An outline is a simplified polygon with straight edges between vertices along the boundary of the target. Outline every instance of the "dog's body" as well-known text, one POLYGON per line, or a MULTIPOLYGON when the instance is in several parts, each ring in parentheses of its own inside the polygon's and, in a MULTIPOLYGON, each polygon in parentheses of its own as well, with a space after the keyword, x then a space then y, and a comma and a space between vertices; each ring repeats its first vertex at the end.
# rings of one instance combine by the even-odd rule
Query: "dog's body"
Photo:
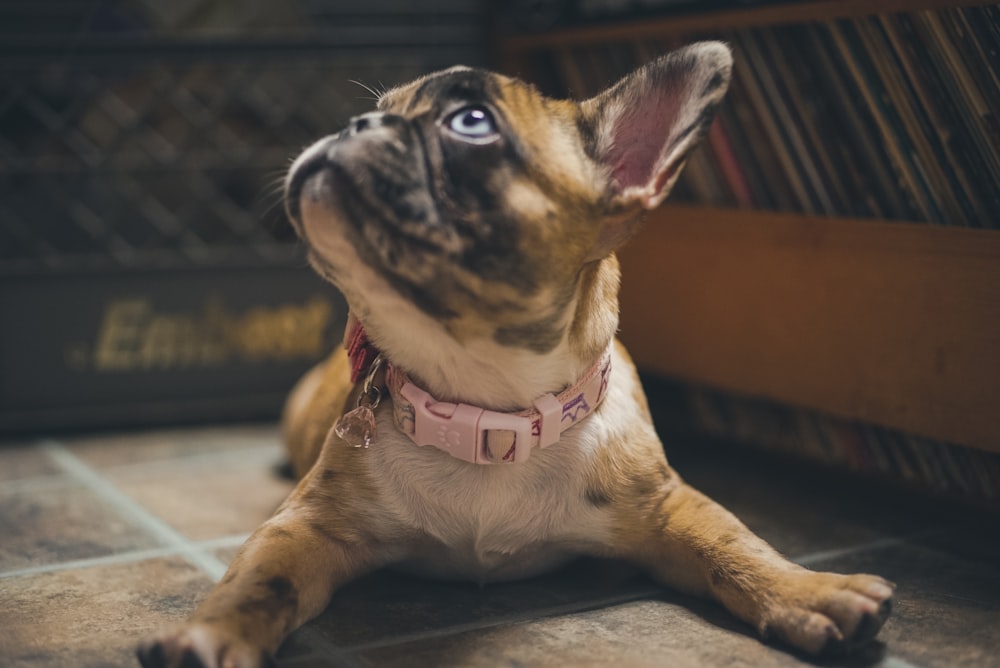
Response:
MULTIPOLYGON (((660 447, 648 419, 635 420, 637 396, 642 401, 641 389, 623 349, 618 349, 613 363, 620 381, 610 385, 598 419, 587 419, 557 445, 532 453, 530 465, 475 466, 428 448, 419 448, 396 428, 389 410, 380 411, 378 422, 379 443, 364 454, 365 468, 350 475, 360 475, 376 502, 380 517, 377 541, 389 545, 406 536, 398 554, 384 554, 387 565, 435 578, 462 579, 482 582, 520 578, 539 574, 579 554, 612 554, 608 547, 623 528, 603 488, 639 483, 643 478, 650 487, 663 478, 663 456, 655 457, 660 447), (637 480, 601 480, 601 475, 618 463, 633 459, 647 464, 621 470, 637 480), (611 447, 598 447, 598 443, 616 443, 611 447)), ((318 405, 329 406, 322 392, 306 397, 314 382, 311 378, 293 398, 288 422, 293 439, 297 428, 311 433, 313 452, 320 449, 333 422, 330 415, 318 405), (327 417, 310 425, 309 414, 327 417), (295 401, 301 400, 300 413, 295 410, 295 401)), ((325 450, 318 468, 344 469, 343 459, 360 455, 346 446, 332 453, 334 459, 328 462, 325 450)), ((318 372, 346 378, 346 357, 341 352, 318 372)), ((345 483, 336 493, 351 494, 353 483, 345 483)), ((308 461, 300 461, 295 469, 313 468, 308 461)))
POLYGON ((592 100, 582 103, 548 100, 524 83, 482 71, 453 67, 382 95, 377 113, 356 118, 346 131, 316 143, 290 169, 286 193, 290 216, 309 248, 313 266, 342 290, 368 338, 390 370, 341 350, 303 379, 287 402, 284 424, 290 457, 300 482, 283 507, 248 540, 223 579, 186 625, 162 635, 139 651, 145 665, 255 666, 268 659, 287 634, 321 611, 338 585, 373 569, 392 566, 431 576, 488 581, 535 575, 581 553, 629 559, 674 588, 713 597, 759 631, 811 653, 872 638, 887 616, 892 587, 877 576, 814 573, 788 562, 723 509, 686 485, 668 466, 633 365, 616 336, 619 269, 612 251, 631 235, 642 213, 666 197, 690 149, 704 132, 728 83, 731 60, 724 46, 708 42, 661 58, 592 100), (473 464, 447 452, 452 434, 441 426, 441 443, 421 446, 407 387, 426 390, 442 425, 465 411, 515 412, 537 406, 530 440, 512 428, 478 429, 473 464), (374 431, 355 420, 373 441, 370 448, 349 447, 332 426, 355 406, 374 409, 374 431), (565 400, 560 392, 587 377, 599 385, 598 393, 565 400), (374 401, 352 370, 384 396, 374 401))

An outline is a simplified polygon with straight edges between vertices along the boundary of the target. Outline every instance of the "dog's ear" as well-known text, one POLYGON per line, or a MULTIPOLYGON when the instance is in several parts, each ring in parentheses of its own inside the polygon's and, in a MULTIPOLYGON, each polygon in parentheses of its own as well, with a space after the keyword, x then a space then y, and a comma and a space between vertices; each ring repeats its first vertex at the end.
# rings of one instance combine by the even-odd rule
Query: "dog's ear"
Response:
POLYGON ((640 68, 597 96, 581 103, 580 108, 592 156, 609 170, 609 185, 613 216, 602 244, 609 253, 631 233, 632 221, 639 212, 657 207, 670 192, 690 151, 707 131, 717 108, 729 85, 732 66, 732 57, 729 48, 720 42, 700 42, 664 55, 640 68))

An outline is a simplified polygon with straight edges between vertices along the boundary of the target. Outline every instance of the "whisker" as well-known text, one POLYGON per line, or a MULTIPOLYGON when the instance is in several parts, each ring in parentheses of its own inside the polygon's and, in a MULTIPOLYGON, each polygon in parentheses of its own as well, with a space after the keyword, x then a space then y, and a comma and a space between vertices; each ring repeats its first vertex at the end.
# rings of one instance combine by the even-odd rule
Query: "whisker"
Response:
POLYGON ((367 99, 371 99, 377 102, 381 96, 378 91, 370 86, 363 83, 357 80, 351 79, 349 82, 357 85, 374 96, 373 98, 365 98, 367 99))
POLYGON ((270 203, 262 202, 263 208, 261 212, 261 217, 264 218, 268 217, 276 211, 283 209, 283 200, 280 198, 270 198, 269 196, 270 203))

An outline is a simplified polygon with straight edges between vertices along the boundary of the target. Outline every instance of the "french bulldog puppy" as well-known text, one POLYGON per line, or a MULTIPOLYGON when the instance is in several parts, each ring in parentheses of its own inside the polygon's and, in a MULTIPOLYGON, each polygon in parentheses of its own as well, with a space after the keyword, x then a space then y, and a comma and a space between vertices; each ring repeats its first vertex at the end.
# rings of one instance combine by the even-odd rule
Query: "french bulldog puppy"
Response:
POLYGON ((850 648, 872 639, 888 615, 894 586, 877 576, 812 572, 785 559, 720 506, 687 485, 668 465, 632 362, 616 338, 620 268, 613 252, 635 232, 644 213, 664 201, 690 152, 705 132, 729 84, 732 58, 723 43, 697 43, 648 63, 596 97, 582 102, 549 99, 521 80, 461 66, 432 74, 381 95, 376 111, 354 118, 343 132, 321 139, 296 159, 286 179, 286 208, 316 270, 344 292, 352 314, 346 345, 301 380, 288 401, 284 421, 288 450, 299 484, 272 518, 256 531, 188 622, 146 643, 138 652, 144 666, 257 666, 268 662, 288 634, 322 611, 339 585, 387 565, 435 577, 491 581, 533 576, 578 555, 622 558, 640 565, 658 580, 685 592, 712 597, 759 632, 807 653, 850 648))

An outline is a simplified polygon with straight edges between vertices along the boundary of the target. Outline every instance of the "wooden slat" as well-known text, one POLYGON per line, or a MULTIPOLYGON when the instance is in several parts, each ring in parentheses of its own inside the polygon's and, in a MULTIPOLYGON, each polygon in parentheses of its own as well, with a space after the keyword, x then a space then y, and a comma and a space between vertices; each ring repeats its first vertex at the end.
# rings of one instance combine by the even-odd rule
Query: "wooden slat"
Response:
POLYGON ((668 206, 652 214, 637 238, 623 249, 622 335, 641 368, 750 395, 765 397, 950 441, 1000 451, 1000 232, 910 224, 822 218, 798 215, 668 206))
POLYGON ((787 24, 884 14, 942 9, 951 7, 990 4, 982 0, 819 0, 819 1, 769 5, 746 9, 702 12, 693 14, 610 23, 562 29, 541 33, 503 36, 500 46, 505 55, 502 62, 516 54, 537 49, 588 45, 617 41, 630 41, 643 38, 718 32, 726 29, 787 24))

